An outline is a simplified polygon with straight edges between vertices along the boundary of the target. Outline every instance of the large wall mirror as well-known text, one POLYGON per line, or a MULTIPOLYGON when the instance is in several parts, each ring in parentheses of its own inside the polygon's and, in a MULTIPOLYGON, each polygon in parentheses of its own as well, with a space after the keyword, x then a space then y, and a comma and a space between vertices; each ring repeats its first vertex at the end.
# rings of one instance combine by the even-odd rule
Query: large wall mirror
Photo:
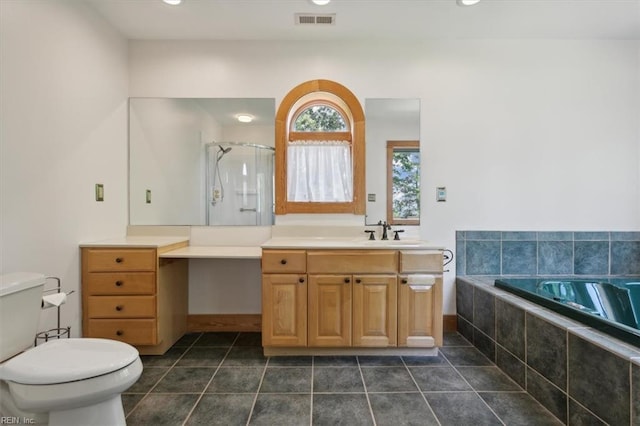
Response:
POLYGON ((366 213, 366 223, 374 223, 380 220, 399 225, 418 225, 420 216, 420 99, 365 99, 366 127, 366 190, 367 194, 366 213))
POLYGON ((129 104, 129 225, 271 225, 274 221, 274 192, 273 187, 274 165, 275 99, 206 98, 131 98, 129 104))

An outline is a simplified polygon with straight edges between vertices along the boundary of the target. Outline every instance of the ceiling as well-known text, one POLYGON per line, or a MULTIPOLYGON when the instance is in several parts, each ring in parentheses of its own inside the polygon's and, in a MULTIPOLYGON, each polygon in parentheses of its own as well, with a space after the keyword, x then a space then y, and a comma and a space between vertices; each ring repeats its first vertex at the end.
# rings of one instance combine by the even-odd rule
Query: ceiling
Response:
POLYGON ((458 7, 455 0, 333 0, 328 6, 316 6, 308 0, 184 0, 182 5, 170 6, 159 0, 81 0, 90 4, 113 26, 129 39, 155 40, 271 40, 380 41, 384 40, 397 41, 440 39, 490 38, 561 39, 621 39, 640 40, 640 0, 483 0, 475 6, 458 7), (335 14, 335 24, 295 24, 295 13, 316 14, 335 14))

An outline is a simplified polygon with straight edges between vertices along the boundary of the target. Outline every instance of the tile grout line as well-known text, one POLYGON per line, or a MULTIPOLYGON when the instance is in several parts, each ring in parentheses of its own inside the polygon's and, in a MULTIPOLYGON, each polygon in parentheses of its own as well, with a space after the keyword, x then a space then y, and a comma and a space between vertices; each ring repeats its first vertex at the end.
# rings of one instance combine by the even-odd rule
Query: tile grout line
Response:
MULTIPOLYGON (((155 383, 134 406, 125 417, 125 419, 131 415, 135 411, 145 398, 151 394, 151 393, 173 368, 184 356, 195 344, 201 337, 204 333, 200 333, 200 334, 194 341, 191 345, 187 346, 185 350, 177 360, 167 368, 167 371, 157 379, 155 383)), ((144 364, 143 366, 143 372, 144 370, 144 364)), ((170 349, 174 347, 172 346, 170 349)))
MULTIPOLYGON (((443 352, 443 357, 460 376, 465 382, 471 388, 473 392, 482 402, 494 415, 499 420, 502 425, 507 426, 504 422, 500 417, 493 409, 479 394, 479 393, 468 381, 460 372, 456 366, 451 363, 443 352)), ((491 363, 494 365, 495 367, 495 363, 491 363)))
MULTIPOLYGON (((436 414, 431 406, 428 401, 422 390, 415 379, 411 371, 407 365, 404 359, 404 357, 400 357, 402 362, 404 366, 418 390, 423 400, 424 400, 433 416, 436 420, 437 424, 441 426, 442 425, 436 414)), ((440 353, 439 349, 437 353, 440 353)))
POLYGON ((260 393, 260 390, 262 386, 267 369, 269 365, 270 357, 267 357, 259 383, 253 400, 251 408, 249 412, 249 415, 247 419, 246 426, 248 426, 250 423, 257 400, 260 393))
POLYGON ((356 357, 356 361, 362 382, 366 399, 367 400, 367 404, 369 408, 370 415, 372 419, 373 423, 374 426, 377 426, 376 420, 374 415, 369 396, 369 393, 367 388, 366 381, 365 381, 359 357, 357 355, 356 357))
POLYGON ((313 411, 314 389, 314 373, 315 361, 315 357, 311 356, 311 382, 310 403, 310 418, 309 422, 310 426, 314 425, 313 424, 313 411))
POLYGON ((218 372, 240 335, 239 332, 236 337, 227 350, 224 356, 217 366, 212 376, 204 387, 202 391, 190 410, 186 416, 184 421, 182 423, 183 426, 186 425, 191 416, 205 394, 208 388, 218 372))

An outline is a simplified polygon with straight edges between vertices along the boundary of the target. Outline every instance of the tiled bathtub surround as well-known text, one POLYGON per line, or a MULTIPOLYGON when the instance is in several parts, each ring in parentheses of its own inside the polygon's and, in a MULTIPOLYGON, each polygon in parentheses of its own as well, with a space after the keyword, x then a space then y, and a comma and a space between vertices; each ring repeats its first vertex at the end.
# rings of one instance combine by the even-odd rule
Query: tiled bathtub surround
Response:
POLYGON ((457 277, 456 284, 458 331, 470 341, 510 377, 565 424, 574 425, 640 425, 640 350, 522 299, 493 286, 494 277, 457 277))
POLYGON ((640 232, 549 232, 497 231, 456 231, 456 275, 575 275, 582 276, 609 275, 640 275, 640 232))

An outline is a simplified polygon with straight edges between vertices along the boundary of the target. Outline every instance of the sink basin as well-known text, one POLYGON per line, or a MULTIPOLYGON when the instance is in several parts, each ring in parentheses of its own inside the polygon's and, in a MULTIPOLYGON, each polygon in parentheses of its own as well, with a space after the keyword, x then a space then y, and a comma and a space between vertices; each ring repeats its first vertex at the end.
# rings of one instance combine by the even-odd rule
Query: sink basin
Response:
POLYGON ((366 240, 361 243, 365 246, 372 246, 395 247, 418 247, 426 245, 424 241, 416 240, 411 240, 366 240))

